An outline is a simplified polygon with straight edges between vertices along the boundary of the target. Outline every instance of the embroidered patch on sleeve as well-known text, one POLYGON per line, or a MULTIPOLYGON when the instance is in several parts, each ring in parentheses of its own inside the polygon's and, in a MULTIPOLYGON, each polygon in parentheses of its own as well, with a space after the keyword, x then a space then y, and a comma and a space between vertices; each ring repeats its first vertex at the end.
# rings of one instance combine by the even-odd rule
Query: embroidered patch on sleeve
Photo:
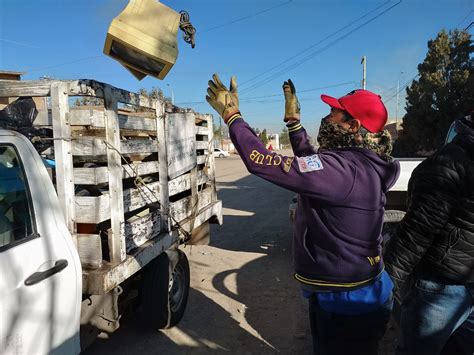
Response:
POLYGON ((304 157, 299 157, 295 158, 297 159, 299 169, 302 173, 320 170, 324 169, 323 168, 323 166, 318 154, 313 154, 315 155, 304 157))

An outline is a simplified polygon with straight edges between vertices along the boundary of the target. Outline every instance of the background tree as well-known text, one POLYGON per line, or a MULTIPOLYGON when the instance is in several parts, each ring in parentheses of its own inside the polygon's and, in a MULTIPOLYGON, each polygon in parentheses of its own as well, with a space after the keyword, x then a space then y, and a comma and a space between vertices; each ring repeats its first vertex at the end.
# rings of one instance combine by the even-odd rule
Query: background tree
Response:
POLYGON ((288 128, 285 126, 284 126, 281 133, 280 134, 279 141, 282 148, 288 148, 290 145, 290 141, 289 137, 288 128))
POLYGON ((451 123, 469 112, 474 108, 474 89, 473 60, 472 56, 474 49, 470 34, 466 31, 453 30, 448 32, 441 30, 435 39, 428 42, 428 52, 424 62, 418 65, 419 77, 407 89, 406 115, 403 119, 403 130, 394 145, 394 156, 417 156, 430 155, 443 144, 448 129, 451 123))
POLYGON ((262 129, 264 130, 260 133, 259 137, 261 141, 262 141, 265 146, 268 144, 269 140, 267 133, 267 130, 266 129, 262 129))

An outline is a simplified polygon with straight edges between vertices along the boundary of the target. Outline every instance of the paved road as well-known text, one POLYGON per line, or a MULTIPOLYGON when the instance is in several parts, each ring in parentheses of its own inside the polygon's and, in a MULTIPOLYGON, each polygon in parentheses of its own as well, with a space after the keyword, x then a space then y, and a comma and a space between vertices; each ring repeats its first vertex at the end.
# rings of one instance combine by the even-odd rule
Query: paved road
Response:
MULTIPOLYGON (((306 310, 307 305, 292 274, 291 237, 292 231, 288 216, 288 206, 293 194, 248 173, 239 157, 235 156, 216 160, 216 168, 219 199, 223 201, 224 225, 211 227, 211 245, 187 247, 183 249, 189 257, 191 272, 191 289, 187 308, 183 319, 175 328, 163 331, 142 331, 132 322, 123 322, 120 329, 108 339, 98 339, 85 354, 96 354, 112 352, 118 354, 189 354, 202 353, 275 354, 310 354, 312 346, 306 310)), ((392 325, 382 345, 381 354, 393 354, 395 331, 392 325)))
POLYGON ((223 201, 224 225, 211 227, 211 245, 187 247, 183 249, 189 257, 191 272, 191 287, 187 310, 182 320, 175 328, 159 332, 145 332, 137 328, 133 322, 124 322, 119 330, 106 339, 99 339, 87 350, 87 354, 111 352, 123 354, 152 353, 180 354, 195 353, 291 353, 310 354, 311 340, 306 312, 306 304, 292 275, 291 246, 292 231, 288 216, 288 206, 293 194, 254 176, 249 175, 239 157, 234 155, 228 158, 216 159, 216 178, 218 185, 218 198, 223 201))

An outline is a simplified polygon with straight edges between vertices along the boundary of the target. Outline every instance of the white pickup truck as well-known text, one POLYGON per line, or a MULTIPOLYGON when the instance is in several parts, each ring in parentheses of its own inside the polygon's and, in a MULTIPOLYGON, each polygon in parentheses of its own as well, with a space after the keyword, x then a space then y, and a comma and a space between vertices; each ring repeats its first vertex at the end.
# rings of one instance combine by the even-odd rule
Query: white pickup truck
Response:
MULTIPOLYGON (((137 311, 142 321, 155 329, 171 327, 179 321, 185 309, 189 290, 189 266, 185 254, 177 248, 183 243, 199 243, 209 239, 209 222, 222 223, 221 201, 217 200, 212 149, 212 116, 175 108, 166 111, 164 102, 150 99, 91 80, 26 82, 0 81, 0 98, 20 97, 46 103, 40 107, 33 125, 52 128, 52 146, 40 154, 25 136, 13 130, 0 128, 0 354, 77 354, 101 332, 111 333, 118 328, 120 317, 128 310, 137 311), (104 100, 103 107, 77 107, 72 104, 73 97, 90 96, 104 100), (129 110, 130 104, 143 110, 129 110), (128 105, 119 108, 119 103, 128 105)), ((33 143, 40 141, 41 137, 29 137, 33 143)))

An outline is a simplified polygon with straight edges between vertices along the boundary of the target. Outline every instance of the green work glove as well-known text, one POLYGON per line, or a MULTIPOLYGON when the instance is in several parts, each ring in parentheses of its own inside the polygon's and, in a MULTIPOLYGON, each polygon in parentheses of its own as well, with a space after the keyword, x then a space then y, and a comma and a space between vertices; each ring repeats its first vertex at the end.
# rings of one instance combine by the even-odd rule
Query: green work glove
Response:
POLYGON ((295 93, 296 93, 295 87, 290 78, 282 84, 283 90, 285 98, 285 109, 284 122, 293 121, 300 121, 300 106, 299 102, 295 93))
POLYGON ((213 74, 213 79, 208 82, 209 88, 208 86, 206 100, 220 115, 223 119, 226 124, 229 119, 238 114, 240 115, 239 106, 236 78, 233 75, 230 82, 230 91, 225 86, 220 80, 217 74, 213 74))

